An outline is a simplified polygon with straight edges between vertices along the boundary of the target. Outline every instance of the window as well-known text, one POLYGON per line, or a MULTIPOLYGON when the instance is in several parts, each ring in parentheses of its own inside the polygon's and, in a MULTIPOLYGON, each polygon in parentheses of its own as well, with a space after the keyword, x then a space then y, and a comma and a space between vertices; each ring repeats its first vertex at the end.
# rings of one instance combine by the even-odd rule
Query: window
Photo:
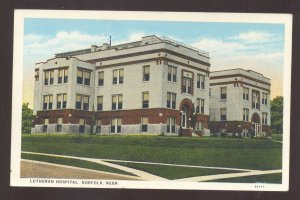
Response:
POLYGON ((142 108, 149 108, 149 92, 143 92, 142 95, 142 108))
POLYGON ((44 85, 53 85, 54 81, 54 70, 48 70, 44 72, 45 77, 44 81, 44 85))
POLYGON ((76 109, 90 110, 89 109, 89 96, 83 95, 81 95, 77 94, 76 97, 76 109))
POLYGON ((90 72, 85 71, 84 74, 84 85, 88 85, 89 87, 90 83, 90 72))
POLYGON ((172 82, 176 82, 177 80, 177 68, 172 66, 168 66, 168 81, 172 82))
POLYGON ((262 124, 267 125, 268 123, 267 122, 268 114, 264 112, 262 114, 262 124))
POLYGON ((84 133, 85 131, 85 119, 79 119, 79 133, 84 133))
POLYGON ((209 96, 211 96, 211 88, 209 88, 209 96))
POLYGON ((96 133, 101 133, 101 127, 102 121, 101 120, 97 120, 96 125, 96 133))
POLYGON ((49 119, 47 117, 46 119, 45 117, 44 122, 43 132, 47 132, 47 128, 49 123, 49 119))
POLYGON ((254 90, 252 92, 252 108, 255 109, 259 109, 260 107, 260 103, 259 105, 260 100, 258 99, 260 99, 259 94, 259 92, 254 90))
POLYGON ((122 102, 123 96, 121 95, 112 95, 112 110, 118 110, 122 109, 122 102))
POLYGON ((147 66, 143 66, 143 81, 149 81, 150 79, 150 67, 148 64, 147 66))
POLYGON ((196 123, 195 130, 204 130, 204 123, 201 121, 197 121, 196 123))
POLYGON ((262 96, 262 104, 267 105, 267 93, 264 93, 263 91, 262 96))
POLYGON ((176 109, 176 93, 167 92, 167 108, 169 108, 176 109))
POLYGON ((89 86, 90 84, 90 71, 85 70, 81 69, 78 69, 77 72, 77 84, 81 84, 89 86))
POLYGON ((54 70, 51 70, 50 73, 50 85, 53 85, 54 81, 54 70))
POLYGON ((44 85, 48 85, 49 81, 49 72, 47 71, 44 72, 45 77, 44 81, 44 85))
POLYGON ((64 77, 63 81, 64 83, 68 83, 68 69, 64 69, 64 77))
POLYGON ((175 122, 176 118, 172 117, 170 118, 168 118, 167 121, 167 132, 170 133, 175 133, 175 122))
POLYGON ((220 90, 221 92, 220 93, 221 99, 227 99, 227 87, 221 87, 220 90))
POLYGON ((103 109, 103 96, 98 96, 97 99, 97 111, 102 111, 103 109))
POLYGON ((58 72, 58 84, 67 83, 68 81, 68 69, 59 69, 58 72))
POLYGON ((103 86, 104 84, 104 71, 100 71, 102 72, 98 72, 98 86, 103 86))
POLYGON ((82 70, 78 70, 77 73, 77 83, 79 84, 83 84, 83 71, 82 70))
POLYGON ((190 94, 192 93, 191 82, 192 79, 184 77, 183 76, 182 89, 183 93, 190 94))
POLYGON ((58 71, 58 84, 61 84, 63 79, 63 71, 64 70, 60 69, 58 71))
POLYGON ((249 121, 249 109, 245 108, 243 110, 243 121, 249 121))
POLYGON ((243 91, 243 99, 245 100, 249 100, 249 88, 245 88, 244 86, 243 91))
POLYGON ((113 70, 113 84, 123 84, 124 80, 124 69, 116 69, 118 70, 113 70))
POLYGON ((115 118, 111 120, 111 133, 121 133, 121 131, 122 119, 118 118, 115 118))
POLYGON ((67 94, 58 94, 57 97, 57 109, 61 109, 66 108, 67 98, 67 94))
POLYGON ((35 71, 35 81, 39 81, 39 71, 35 71))
POLYGON ((141 132, 148 132, 148 118, 144 117, 142 117, 141 120, 141 132))
POLYGON ((83 110, 89 110, 89 97, 87 96, 83 96, 83 110))
POLYGON ((221 110, 220 108, 220 117, 221 121, 226 121, 227 119, 227 112, 226 108, 222 108, 221 110))
POLYGON ((50 110, 52 109, 53 101, 53 95, 44 95, 43 102, 43 110, 50 110))
POLYGON ((62 132, 62 118, 58 118, 57 121, 56 132, 62 132))
POLYGON ((204 89, 205 89, 205 76, 200 74, 197 74, 197 88, 204 89))
POLYGON ((204 101, 206 100, 198 98, 197 99, 196 112, 199 113, 204 114, 204 101))

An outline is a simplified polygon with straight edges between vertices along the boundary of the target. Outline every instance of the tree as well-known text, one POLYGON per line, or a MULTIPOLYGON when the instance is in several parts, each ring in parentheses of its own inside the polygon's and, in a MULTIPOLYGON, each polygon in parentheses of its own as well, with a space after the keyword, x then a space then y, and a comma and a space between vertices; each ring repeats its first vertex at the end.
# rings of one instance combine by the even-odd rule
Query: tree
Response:
POLYGON ((94 106, 93 105, 92 112, 91 120, 90 133, 91 135, 95 134, 95 131, 94 131, 96 123, 96 118, 94 110, 94 106))
POLYGON ((22 106, 22 133, 31 133, 32 122, 33 118, 33 111, 30 107, 29 109, 29 103, 23 103, 22 106))
POLYGON ((283 132, 283 98, 282 96, 278 96, 271 100, 271 124, 272 130, 273 132, 282 134, 283 132))
POLYGON ((196 122, 196 112, 194 102, 192 105, 191 121, 191 126, 193 129, 194 130, 195 130, 196 122))

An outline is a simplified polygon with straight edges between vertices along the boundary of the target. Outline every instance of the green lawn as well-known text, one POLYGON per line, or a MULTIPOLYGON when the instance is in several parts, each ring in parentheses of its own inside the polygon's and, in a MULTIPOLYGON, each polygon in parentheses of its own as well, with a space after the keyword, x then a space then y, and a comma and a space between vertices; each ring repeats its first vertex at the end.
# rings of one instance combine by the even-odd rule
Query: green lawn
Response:
POLYGON ((276 183, 281 184, 282 182, 282 173, 277 173, 275 174, 257 175, 257 176, 239 177, 235 178, 221 179, 209 181, 206 182, 215 182, 232 183, 276 183))
POLYGON ((133 174, 120 170, 96 163, 87 161, 69 158, 53 157, 54 156, 38 155, 32 154, 22 153, 21 158, 24 159, 40 161, 52 163, 65 165, 78 167, 83 168, 91 169, 96 170, 107 172, 116 173, 120 174, 133 175, 133 174))
POLYGON ((251 139, 229 138, 193 137, 175 137, 153 136, 142 136, 118 135, 110 136, 72 135, 22 135, 22 151, 28 151, 59 154, 84 157, 124 160, 154 162, 177 164, 200 165, 216 167, 228 167, 254 169, 268 170, 275 169, 281 169, 282 147, 282 143, 276 143, 270 140, 259 140, 251 139))
POLYGON ((283 140, 283 135, 281 134, 272 134, 272 140, 281 141, 283 140))
POLYGON ((206 168, 193 168, 189 167, 173 166, 169 166, 157 165, 138 163, 131 163, 111 162, 113 163, 144 171, 172 180, 174 179, 178 179, 197 176, 201 176, 217 174, 236 173, 240 172, 242 171, 230 170, 208 169, 206 168))

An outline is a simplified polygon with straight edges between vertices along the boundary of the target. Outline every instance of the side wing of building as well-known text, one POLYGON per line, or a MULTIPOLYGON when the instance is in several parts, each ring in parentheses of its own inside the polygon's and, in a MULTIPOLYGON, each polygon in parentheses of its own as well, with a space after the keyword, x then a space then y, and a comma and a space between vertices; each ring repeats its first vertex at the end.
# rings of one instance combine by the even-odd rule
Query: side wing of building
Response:
POLYGON ((212 126, 213 132, 219 134, 224 133, 228 133, 232 134, 241 133, 245 136, 250 136, 252 133, 254 136, 263 135, 269 135, 270 133, 271 116, 270 109, 270 92, 271 80, 265 77, 261 74, 250 70, 236 69, 227 70, 212 72, 210 79, 210 119, 212 126))

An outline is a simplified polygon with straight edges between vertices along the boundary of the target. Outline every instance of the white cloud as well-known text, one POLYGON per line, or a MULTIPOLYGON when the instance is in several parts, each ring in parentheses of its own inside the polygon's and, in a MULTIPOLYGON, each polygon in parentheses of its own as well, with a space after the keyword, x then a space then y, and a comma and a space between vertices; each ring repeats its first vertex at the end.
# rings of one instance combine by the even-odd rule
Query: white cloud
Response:
POLYGON ((70 32, 60 31, 56 35, 51 37, 49 36, 31 34, 25 35, 24 40, 24 53, 29 56, 35 59, 43 59, 53 57, 55 53, 59 53, 59 52, 75 50, 83 48, 87 48, 93 44, 100 44, 104 42, 107 42, 108 38, 104 36, 98 35, 91 35, 78 32, 70 32))
POLYGON ((234 36, 228 37, 228 39, 237 40, 246 43, 260 43, 271 42, 278 41, 282 38, 278 35, 276 35, 274 34, 269 32, 255 31, 250 31, 248 32, 244 32, 234 36))
MULTIPOLYGON (((247 43, 243 41, 233 40, 224 40, 212 38, 201 38, 190 45, 200 49, 209 52, 210 56, 211 67, 211 71, 215 71, 220 70, 236 68, 250 69, 259 72, 272 79, 272 97, 282 94, 282 85, 276 83, 282 83, 283 63, 284 54, 282 49, 278 47, 276 42, 272 43, 247 43)), ((255 40, 258 41, 258 36, 255 40)), ((261 37, 262 42, 263 37, 261 37)))
POLYGON ((210 38, 203 38, 205 39, 201 39, 190 45, 197 48, 208 52, 212 55, 227 55, 227 54, 231 55, 236 52, 240 50, 242 50, 246 48, 244 45, 237 42, 225 42, 221 40, 210 38))
POLYGON ((139 41, 143 38, 142 37, 146 36, 146 34, 142 32, 136 32, 138 33, 134 33, 129 36, 128 41, 129 42, 139 41))

